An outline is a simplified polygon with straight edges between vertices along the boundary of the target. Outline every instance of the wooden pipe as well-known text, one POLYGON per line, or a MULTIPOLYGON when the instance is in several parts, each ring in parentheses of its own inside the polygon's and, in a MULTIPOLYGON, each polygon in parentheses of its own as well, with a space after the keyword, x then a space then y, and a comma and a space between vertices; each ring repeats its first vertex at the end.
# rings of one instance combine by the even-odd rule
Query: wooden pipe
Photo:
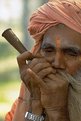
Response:
MULTIPOLYGON (((23 52, 28 51, 21 42, 18 38, 14 33, 11 28, 9 28, 5 30, 2 34, 3 37, 15 48, 18 52, 22 54, 23 52)), ((33 56, 31 52, 31 58, 30 56, 29 60, 33 59, 33 56)), ((29 53, 30 53, 30 52, 29 51, 29 53)))

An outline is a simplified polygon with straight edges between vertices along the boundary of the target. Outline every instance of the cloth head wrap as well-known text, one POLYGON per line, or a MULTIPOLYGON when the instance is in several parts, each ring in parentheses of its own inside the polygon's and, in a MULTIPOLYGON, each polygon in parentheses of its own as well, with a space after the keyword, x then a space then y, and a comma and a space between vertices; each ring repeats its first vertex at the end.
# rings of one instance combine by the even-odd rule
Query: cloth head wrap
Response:
POLYGON ((53 26, 58 25, 56 24, 62 23, 74 30, 80 33, 81 33, 81 3, 77 2, 73 2, 70 0, 55 0, 54 2, 50 2, 46 3, 35 11, 31 17, 30 20, 28 28, 28 30, 30 34, 35 40, 37 45, 39 44, 42 39, 43 36, 47 29, 48 29, 53 26))
MULTIPOLYGON (((39 8, 38 8, 36 12, 34 12, 34 13, 30 19, 30 21, 28 29, 30 33, 30 34, 35 40, 36 42, 36 46, 35 44, 33 52, 37 53, 36 52, 38 51, 41 44, 41 41, 44 34, 49 28, 56 25, 60 23, 64 24, 70 28, 80 33, 81 33, 81 3, 78 2, 78 0, 75 1, 77 2, 71 2, 71 0, 54 0, 54 2, 49 2, 45 4, 39 8)), ((71 86, 69 86, 68 101, 68 109, 69 113, 70 121, 81 121, 81 81, 70 80, 70 82, 69 82, 71 86)))

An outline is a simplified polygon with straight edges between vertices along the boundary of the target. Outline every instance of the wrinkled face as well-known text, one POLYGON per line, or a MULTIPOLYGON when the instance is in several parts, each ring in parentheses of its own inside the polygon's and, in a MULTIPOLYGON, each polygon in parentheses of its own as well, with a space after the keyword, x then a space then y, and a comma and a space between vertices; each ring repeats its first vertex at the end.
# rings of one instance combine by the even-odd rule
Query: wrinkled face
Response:
POLYGON ((52 65, 55 69, 59 69, 66 70, 69 74, 73 74, 72 75, 76 73, 77 71, 81 66, 81 34, 73 30, 62 24, 60 24, 54 27, 50 27, 52 28, 48 29, 43 38, 43 41, 41 47, 41 53, 52 65))

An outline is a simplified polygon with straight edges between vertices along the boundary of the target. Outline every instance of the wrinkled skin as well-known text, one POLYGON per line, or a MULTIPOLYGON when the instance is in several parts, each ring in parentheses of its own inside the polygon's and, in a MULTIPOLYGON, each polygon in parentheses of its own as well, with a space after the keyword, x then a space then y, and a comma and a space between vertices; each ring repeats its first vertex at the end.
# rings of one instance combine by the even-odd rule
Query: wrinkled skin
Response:
MULTIPOLYGON (((72 75, 76 74, 77 70, 80 68, 81 64, 80 53, 81 55, 81 34, 80 34, 73 30, 61 24, 58 25, 50 28, 45 34, 43 38, 42 44, 40 49, 38 53, 39 53, 39 55, 27 64, 26 61, 28 59, 30 55, 26 52, 22 54, 17 58, 20 72, 21 78, 22 80, 26 85, 30 92, 31 92, 30 86, 30 82, 32 82, 33 86, 32 85, 33 91, 33 96, 34 100, 37 99, 39 99, 41 107, 45 109, 49 117, 49 120, 59 120, 61 116, 60 117, 60 112, 58 107, 62 107, 66 106, 67 109, 68 86, 69 85, 67 81, 58 75, 58 70, 64 70, 67 72, 72 75), (51 110, 52 110, 51 114, 55 114, 54 110, 57 106, 57 114, 58 114, 59 111, 59 115, 53 115, 51 116, 49 112, 51 110), (43 57, 39 57, 40 54, 43 57)), ((59 121, 69 121, 69 120, 66 115, 65 117, 63 117, 66 118, 59 121)))
POLYGON ((81 52, 81 34, 80 34, 77 32, 65 26, 60 24, 61 25, 55 26, 57 27, 52 27, 45 33, 41 48, 41 52, 43 56, 44 55, 50 62, 53 66, 54 68, 58 69, 62 69, 66 70, 69 74, 75 74, 79 68, 81 64, 80 65, 81 59, 80 60, 81 52), (57 45, 56 44, 57 38, 59 38, 59 46, 57 45), (45 47, 48 46, 47 48, 45 47))

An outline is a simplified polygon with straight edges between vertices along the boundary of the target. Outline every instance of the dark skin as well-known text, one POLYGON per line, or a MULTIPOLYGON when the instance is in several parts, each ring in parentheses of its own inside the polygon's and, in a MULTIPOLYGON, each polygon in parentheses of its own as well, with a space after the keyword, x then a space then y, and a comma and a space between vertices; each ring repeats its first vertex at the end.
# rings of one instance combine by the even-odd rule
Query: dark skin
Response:
POLYGON ((80 58, 81 54, 81 34, 80 34, 77 32, 65 26, 60 24, 61 25, 59 25, 55 27, 50 28, 46 33, 44 36, 43 42, 41 48, 41 53, 53 64, 54 68, 59 69, 64 69, 70 74, 75 74, 78 69, 80 66, 80 62, 81 62, 80 58), (56 45, 56 43, 57 39, 56 41, 57 36, 60 40, 60 44, 58 48, 56 45))
POLYGON ((20 68, 20 73, 22 81, 26 84, 26 86, 29 90, 31 92, 29 84, 31 78, 31 81, 33 85, 33 91, 34 99, 32 102, 32 109, 35 114, 39 114, 40 115, 42 111, 42 109, 43 107, 48 115, 50 121, 52 120, 52 121, 56 120, 57 121, 69 121, 69 120, 67 116, 67 109, 66 104, 67 106, 68 88, 68 82, 64 79, 58 75, 57 71, 60 69, 60 70, 64 70, 68 72, 70 74, 75 74, 81 65, 81 61, 80 57, 81 53, 81 34, 61 24, 57 25, 59 26, 52 27, 45 33, 41 47, 38 53, 43 57, 40 57, 36 55, 36 58, 32 60, 29 64, 26 64, 26 60, 31 56, 26 52, 20 55, 17 60, 18 60, 19 70, 20 68), (62 112, 58 107, 65 108, 63 114, 60 112, 62 112), (55 107, 57 107, 57 110, 55 112, 55 107))

